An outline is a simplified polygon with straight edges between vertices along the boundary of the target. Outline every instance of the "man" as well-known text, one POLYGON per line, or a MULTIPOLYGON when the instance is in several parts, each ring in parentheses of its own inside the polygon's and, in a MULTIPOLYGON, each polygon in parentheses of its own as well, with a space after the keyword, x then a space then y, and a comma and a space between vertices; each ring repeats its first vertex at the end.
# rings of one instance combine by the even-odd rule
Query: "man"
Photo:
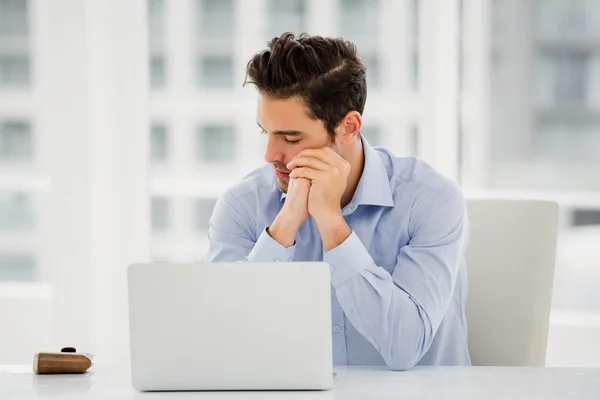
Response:
POLYGON ((267 49, 255 55, 247 66, 247 81, 258 88, 257 124, 268 139, 265 159, 269 164, 252 172, 220 197, 211 218, 208 235, 210 242, 208 262, 242 261, 257 262, 324 261, 331 265, 334 363, 338 365, 385 365, 394 370, 405 370, 417 365, 470 365, 465 310, 467 283, 464 255, 469 229, 464 199, 458 187, 419 159, 395 157, 388 149, 371 147, 360 134, 366 95, 365 69, 353 44, 344 40, 288 33, 270 41, 267 49))

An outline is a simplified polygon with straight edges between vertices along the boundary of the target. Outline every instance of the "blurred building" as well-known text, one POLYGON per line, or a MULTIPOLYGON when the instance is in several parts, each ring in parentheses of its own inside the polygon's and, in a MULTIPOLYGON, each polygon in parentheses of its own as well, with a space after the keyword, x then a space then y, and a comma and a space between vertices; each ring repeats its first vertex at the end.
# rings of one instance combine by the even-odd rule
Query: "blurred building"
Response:
MULTIPOLYGON (((490 26, 492 30, 491 57, 491 158, 490 180, 491 186, 530 189, 545 189, 600 190, 600 159, 597 154, 600 149, 600 2, 593 0, 544 0, 528 1, 492 1, 490 26)), ((600 223, 600 213, 595 221, 600 223)))
POLYGON ((0 202, 0 280, 34 280, 37 276, 35 267, 37 254, 35 247, 36 231, 36 216, 34 210, 35 196, 32 187, 39 185, 35 172, 36 140, 31 118, 32 104, 32 97, 29 90, 31 85, 31 64, 30 27, 28 21, 28 2, 2 0, 0 4, 0 98, 5 101, 0 102, 0 202), (8 99, 25 103, 26 106, 16 110, 12 107, 2 107, 8 99))

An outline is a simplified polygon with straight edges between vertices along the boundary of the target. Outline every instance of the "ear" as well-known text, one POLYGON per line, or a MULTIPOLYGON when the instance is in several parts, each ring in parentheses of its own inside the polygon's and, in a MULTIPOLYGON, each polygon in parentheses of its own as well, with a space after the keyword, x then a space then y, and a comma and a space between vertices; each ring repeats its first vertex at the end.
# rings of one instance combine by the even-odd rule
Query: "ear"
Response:
POLYGON ((338 141, 342 144, 347 144, 353 141, 360 131, 362 124, 362 117, 360 113, 356 111, 349 111, 343 118, 341 122, 336 129, 337 133, 338 141))

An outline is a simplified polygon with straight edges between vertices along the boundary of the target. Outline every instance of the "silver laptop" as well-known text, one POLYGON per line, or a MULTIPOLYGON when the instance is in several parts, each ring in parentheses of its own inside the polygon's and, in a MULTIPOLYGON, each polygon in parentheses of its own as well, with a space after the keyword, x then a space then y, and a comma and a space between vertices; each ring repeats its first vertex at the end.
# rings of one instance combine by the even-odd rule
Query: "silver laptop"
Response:
POLYGON ((201 390, 324 390, 332 387, 332 354, 330 269, 326 263, 239 263, 183 264, 160 263, 156 264, 134 264, 129 267, 128 278, 132 382, 134 387, 141 391, 201 390))

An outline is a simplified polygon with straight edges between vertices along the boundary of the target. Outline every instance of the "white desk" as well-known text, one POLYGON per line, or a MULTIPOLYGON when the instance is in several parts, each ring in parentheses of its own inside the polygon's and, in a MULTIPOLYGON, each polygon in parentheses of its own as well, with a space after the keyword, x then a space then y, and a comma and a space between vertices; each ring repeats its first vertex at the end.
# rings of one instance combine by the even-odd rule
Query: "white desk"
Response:
POLYGON ((376 368, 338 368, 333 390, 324 392, 198 392, 142 393, 135 391, 130 385, 128 373, 98 367, 85 375, 37 376, 31 373, 29 366, 14 367, 0 366, 0 400, 15 399, 24 400, 41 398, 62 399, 334 399, 341 400, 364 399, 505 399, 515 400, 522 399, 600 399, 600 369, 523 368, 519 367, 424 367, 405 372, 394 372, 376 368))

